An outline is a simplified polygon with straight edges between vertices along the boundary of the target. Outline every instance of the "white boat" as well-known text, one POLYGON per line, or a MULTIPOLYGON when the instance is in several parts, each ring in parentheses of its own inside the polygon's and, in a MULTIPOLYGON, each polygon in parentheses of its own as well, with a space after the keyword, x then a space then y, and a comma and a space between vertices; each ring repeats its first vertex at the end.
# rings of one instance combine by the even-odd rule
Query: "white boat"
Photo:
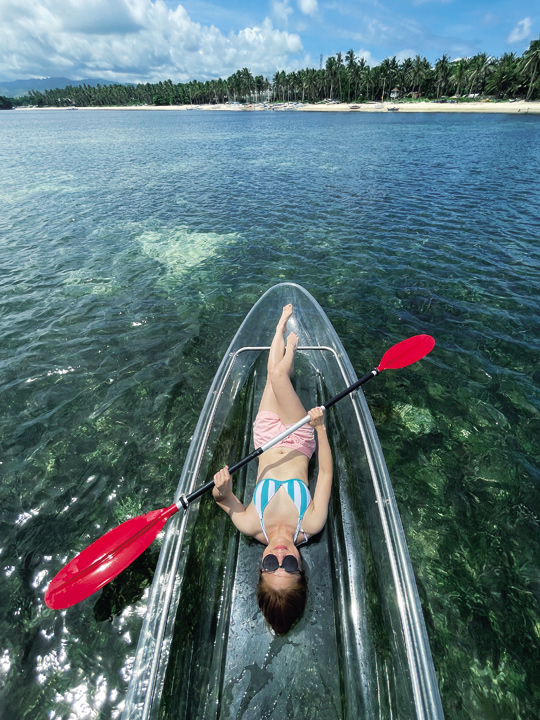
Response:
MULTIPOLYGON (((324 531, 301 550, 308 576, 308 600, 302 620, 283 638, 273 635, 258 608, 255 591, 262 545, 238 532, 208 494, 169 521, 150 593, 123 715, 124 720, 170 718, 177 720, 254 719, 295 720, 381 718, 438 720, 444 717, 419 598, 396 502, 380 445, 364 395, 360 389, 327 411, 326 420, 335 462, 335 477, 328 521, 324 531)), ((358 379, 342 344, 321 306, 301 286, 285 283, 269 289, 250 311, 231 343, 216 374, 191 441, 175 500, 211 479, 216 470, 243 457, 252 450, 251 430, 266 376, 267 353, 282 306, 292 301, 295 311, 287 326, 299 335, 300 343, 295 361, 295 386, 306 407, 320 404, 358 379)), ((256 463, 249 463, 234 478, 236 495, 247 505, 251 499, 256 478, 256 463)), ((374 367, 387 348, 380 347, 373 359, 374 367)), ((316 474, 315 458, 310 463, 310 478, 316 474)))

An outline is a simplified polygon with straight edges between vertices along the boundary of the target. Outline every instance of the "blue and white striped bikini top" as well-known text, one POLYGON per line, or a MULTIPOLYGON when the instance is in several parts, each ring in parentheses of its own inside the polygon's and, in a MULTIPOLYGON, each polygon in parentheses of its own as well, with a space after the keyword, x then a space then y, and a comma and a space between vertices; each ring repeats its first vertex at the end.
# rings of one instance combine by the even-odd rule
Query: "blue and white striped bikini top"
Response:
MULTIPOLYGON (((302 520, 307 508, 311 501, 311 496, 307 486, 301 479, 292 479, 280 481, 269 478, 265 478, 256 485, 253 496, 253 502, 260 519, 261 527, 268 543, 268 537, 264 526, 263 515, 264 511, 272 498, 281 486, 285 485, 289 496, 297 508, 299 513, 299 517, 294 539, 295 543, 301 527, 302 520)), ((307 542, 307 536, 305 532, 304 534, 307 542)))

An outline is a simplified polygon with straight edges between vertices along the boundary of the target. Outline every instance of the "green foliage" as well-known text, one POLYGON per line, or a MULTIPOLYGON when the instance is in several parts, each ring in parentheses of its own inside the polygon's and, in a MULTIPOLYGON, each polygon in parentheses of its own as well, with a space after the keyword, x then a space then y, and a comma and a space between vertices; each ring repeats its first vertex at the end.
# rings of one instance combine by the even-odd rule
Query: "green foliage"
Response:
POLYGON ((527 99, 531 99, 535 92, 537 97, 539 93, 540 67, 540 39, 532 41, 528 49, 524 54, 520 61, 520 70, 522 74, 528 81, 528 86, 527 99))
POLYGON ((390 101, 393 88, 397 88, 399 98, 422 96, 425 100, 454 96, 465 98, 469 95, 488 95, 497 99, 507 99, 522 96, 529 100, 540 99, 540 39, 532 42, 522 57, 507 52, 500 58, 491 57, 484 53, 452 61, 445 54, 432 66, 425 57, 407 58, 399 63, 395 57, 387 58, 379 65, 371 67, 351 49, 343 57, 341 52, 327 58, 325 67, 320 69, 309 68, 293 72, 277 71, 271 82, 261 75, 254 77, 248 68, 240 69, 228 78, 202 82, 197 80, 175 84, 170 80, 152 84, 69 87, 41 92, 32 91, 26 100, 32 105, 54 107, 97 107, 102 106, 208 104, 269 101, 280 102, 320 102, 330 98, 344 102, 367 101, 390 101))
POLYGON ((9 98, 2 96, 0 96, 0 110, 12 109, 13 107, 13 102, 9 98))

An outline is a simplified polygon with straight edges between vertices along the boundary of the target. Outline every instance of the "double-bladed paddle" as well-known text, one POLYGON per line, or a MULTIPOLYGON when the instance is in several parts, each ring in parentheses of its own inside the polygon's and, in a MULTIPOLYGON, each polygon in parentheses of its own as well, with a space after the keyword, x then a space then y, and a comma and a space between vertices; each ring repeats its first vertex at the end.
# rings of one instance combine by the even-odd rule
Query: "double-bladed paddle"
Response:
MULTIPOLYGON (((45 604, 52 609, 65 609, 83 600, 100 589, 119 574, 150 546, 169 518, 181 509, 187 510, 189 504, 212 488, 215 482, 211 480, 188 495, 182 495, 175 504, 126 521, 97 540, 75 557, 53 578, 45 594, 45 604)), ((365 375, 343 391, 326 402, 322 407, 327 409, 385 370, 402 368, 412 364, 427 355, 436 343, 430 335, 417 335, 400 342, 386 352, 376 369, 365 375)), ((231 474, 272 447, 310 421, 311 416, 307 415, 298 422, 229 468, 231 474)))

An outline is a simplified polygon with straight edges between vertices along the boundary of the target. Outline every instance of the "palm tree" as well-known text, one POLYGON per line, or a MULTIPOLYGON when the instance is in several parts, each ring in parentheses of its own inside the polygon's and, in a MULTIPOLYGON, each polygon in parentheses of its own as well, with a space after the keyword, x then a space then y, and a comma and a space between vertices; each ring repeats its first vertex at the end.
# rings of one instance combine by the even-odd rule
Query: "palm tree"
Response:
POLYGON ((529 86, 526 98, 526 100, 529 100, 533 92, 535 84, 540 76, 540 39, 531 42, 529 47, 522 57, 520 69, 522 73, 529 82, 529 86))
POLYGON ((278 76, 278 88, 281 88, 282 98, 282 102, 286 101, 285 100, 286 75, 285 71, 282 71, 277 74, 278 76))
POLYGON ((480 53, 472 58, 468 68, 470 85, 469 88, 469 94, 473 94, 473 89, 482 94, 486 80, 493 66, 493 59, 485 53, 480 53))
POLYGON ((266 94, 266 100, 268 101, 269 99, 271 87, 272 87, 270 82, 268 78, 264 78, 264 85, 263 89, 266 94))
POLYGON ((288 75, 289 85, 288 90, 289 92, 288 99, 290 102, 290 94, 291 88, 293 93, 293 100, 297 101, 298 97, 298 90, 300 82, 298 73, 293 71, 288 75))
POLYGON ((301 98, 301 102, 305 102, 305 93, 307 89, 308 85, 308 79, 307 70, 300 70, 296 73, 297 79, 298 89, 301 89, 302 94, 301 98))
POLYGON ((398 83, 402 89, 404 95, 409 92, 409 85, 411 81, 411 75, 413 66, 413 62, 411 58, 406 58, 401 65, 399 69, 399 76, 398 83))
POLYGON ((324 71, 314 69, 310 69, 307 71, 308 75, 308 95, 311 101, 321 99, 320 95, 321 93, 321 87, 324 87, 324 71), (322 79, 322 86, 321 83, 321 77, 322 79))
POLYGON ((464 59, 460 59, 455 61, 451 65, 451 76, 453 81, 455 85, 454 91, 455 95, 459 97, 462 85, 465 80, 467 72, 467 61, 464 59))
POLYGON ((356 61, 354 51, 351 49, 346 52, 345 60, 347 67, 349 78, 349 86, 348 101, 351 102, 351 88, 355 79, 357 83, 357 71, 358 67, 356 61))
POLYGON ((395 85, 397 80, 399 76, 399 63, 394 55, 389 62, 389 85, 395 85))
POLYGON ((445 54, 442 58, 437 61, 435 65, 435 69, 437 81, 437 99, 439 99, 441 92, 441 88, 445 89, 449 79, 451 70, 450 66, 449 57, 445 54))
POLYGON ((369 69, 366 62, 364 58, 360 58, 358 62, 354 65, 353 75, 355 83, 355 98, 358 99, 358 87, 360 83, 365 82, 366 70, 369 69))
POLYGON ((486 89, 488 93, 495 94, 498 98, 513 95, 517 92, 521 83, 519 72, 518 64, 514 53, 505 53, 502 58, 494 63, 492 72, 487 80, 486 89))
POLYGON ((233 102, 237 103, 237 93, 239 94, 241 91, 241 79, 239 75, 239 71, 235 73, 227 79, 227 86, 228 88, 229 102, 231 91, 233 96, 233 102))
POLYGON ((326 60, 326 72, 327 78, 330 83, 330 90, 329 95, 330 99, 333 99, 333 83, 335 78, 337 65, 336 60, 332 55, 326 60))
POLYGON ((257 75, 259 76, 255 76, 254 81, 255 90, 256 94, 256 102, 259 102, 259 99, 260 95, 264 89, 264 77, 261 75, 257 75))
POLYGON ((428 62, 425 58, 421 58, 418 54, 414 59, 412 64, 411 75, 411 80, 412 86, 417 88, 417 93, 420 95, 421 88, 422 84, 425 79, 427 72, 427 68, 430 67, 428 62))
POLYGON ((275 100, 275 97, 279 90, 279 87, 281 76, 280 70, 275 72, 272 83, 273 96, 273 100, 275 100))
POLYGON ((386 84, 391 85, 391 81, 395 73, 396 60, 395 56, 392 60, 388 58, 384 59, 379 67, 380 78, 381 77, 383 81, 382 93, 381 98, 381 102, 384 102, 385 90, 386 84))
POLYGON ((254 80, 252 74, 248 68, 244 68, 240 71, 240 81, 242 89, 242 93, 245 99, 247 95, 248 103, 251 99, 251 91, 253 86, 254 80))
POLYGON ((287 75, 285 71, 281 71, 281 75, 280 84, 282 92, 282 101, 285 102, 285 92, 287 88, 287 75))
POLYGON ((366 89, 366 95, 373 100, 373 92, 374 82, 373 71, 371 67, 366 63, 363 69, 363 72, 361 78, 366 89), (370 87, 372 92, 370 94, 370 87))
POLYGON ((226 96, 227 98, 227 86, 226 81, 220 78, 218 81, 218 90, 219 102, 223 103, 225 99, 226 96))
POLYGON ((342 91, 341 76, 341 72, 343 65, 342 53, 338 52, 336 55, 336 70, 338 78, 339 92, 339 100, 342 101, 342 91))

